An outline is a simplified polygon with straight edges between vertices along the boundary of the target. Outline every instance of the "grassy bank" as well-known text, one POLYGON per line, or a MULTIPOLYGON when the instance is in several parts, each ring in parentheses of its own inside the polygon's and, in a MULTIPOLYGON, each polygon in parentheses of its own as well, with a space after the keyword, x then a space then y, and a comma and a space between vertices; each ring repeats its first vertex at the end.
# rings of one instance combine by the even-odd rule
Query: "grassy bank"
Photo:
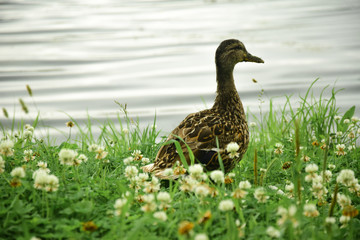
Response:
POLYGON ((21 125, 7 129, 2 125, 2 139, 0 143, 0 239, 84 239, 274 239, 359 239, 360 222, 358 212, 360 204, 360 186, 356 178, 360 173, 360 153, 357 141, 360 135, 360 120, 354 115, 355 107, 341 114, 336 105, 336 89, 326 89, 318 96, 312 96, 312 85, 296 106, 292 105, 289 97, 283 107, 273 106, 270 100, 270 110, 250 123, 251 140, 247 153, 233 172, 224 177, 220 171, 210 173, 204 172, 200 164, 184 169, 178 166, 168 171, 185 171, 189 174, 177 181, 161 181, 142 172, 141 166, 153 161, 161 143, 156 142, 160 133, 155 127, 155 120, 145 129, 139 128, 139 123, 128 118, 124 106, 117 122, 106 121, 101 127, 101 135, 95 139, 92 133, 91 121, 84 127, 73 119, 69 119, 69 137, 73 128, 78 128, 79 133, 57 146, 37 138, 34 132, 41 117, 34 119, 33 125, 21 125))

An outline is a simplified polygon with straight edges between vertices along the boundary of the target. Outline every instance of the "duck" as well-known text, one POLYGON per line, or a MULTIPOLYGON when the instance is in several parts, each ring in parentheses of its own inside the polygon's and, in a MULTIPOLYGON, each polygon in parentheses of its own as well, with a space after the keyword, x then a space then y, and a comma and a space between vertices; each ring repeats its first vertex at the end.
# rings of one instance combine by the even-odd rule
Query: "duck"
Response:
POLYGON ((235 85, 233 74, 235 65, 240 62, 244 62, 265 63, 262 59, 249 53, 242 42, 236 39, 228 39, 221 42, 216 51, 215 56, 217 89, 215 100, 212 108, 189 114, 170 134, 165 142, 158 151, 154 162, 142 168, 144 172, 152 173, 156 177, 162 179, 177 179, 185 172, 176 171, 176 174, 169 175, 164 173, 166 169, 182 165, 174 140, 180 144, 183 154, 189 166, 191 163, 191 154, 195 159, 196 163, 201 164, 206 171, 210 171, 222 169, 227 173, 231 171, 238 163, 242 158, 246 151, 249 143, 249 132, 244 109, 235 85), (239 145, 236 154, 230 154, 226 147, 231 143, 239 145), (220 165, 219 158, 219 154, 224 166, 220 165))

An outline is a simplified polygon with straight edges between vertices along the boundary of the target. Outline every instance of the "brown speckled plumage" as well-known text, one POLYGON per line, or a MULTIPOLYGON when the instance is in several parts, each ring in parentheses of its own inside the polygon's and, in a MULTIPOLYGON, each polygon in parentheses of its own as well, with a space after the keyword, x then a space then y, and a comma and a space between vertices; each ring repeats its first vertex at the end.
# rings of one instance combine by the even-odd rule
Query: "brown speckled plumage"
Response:
MULTIPOLYGON (((248 128, 242 103, 234 84, 233 73, 234 66, 239 62, 247 61, 252 62, 263 63, 263 60, 250 54, 246 51, 245 46, 239 41, 234 39, 230 39, 222 42, 217 50, 215 59, 217 72, 217 95, 214 104, 212 108, 188 115, 171 133, 167 140, 173 139, 179 141, 188 163, 190 164, 188 150, 184 143, 177 138, 182 138, 191 149, 196 159, 196 162, 202 164, 206 170, 212 170, 219 169, 218 152, 220 153, 224 164, 225 172, 231 171, 240 160, 247 149, 249 138, 248 128), (229 157, 226 147, 231 142, 236 142, 239 146, 239 157, 233 159, 229 157), (219 149, 217 149, 216 138, 218 138, 219 144, 219 149)), ((163 175, 163 170, 167 168, 171 168, 180 158, 173 143, 171 144, 163 145, 160 149, 153 164, 147 165, 142 169, 146 172, 153 172, 158 178, 170 178, 163 175)))

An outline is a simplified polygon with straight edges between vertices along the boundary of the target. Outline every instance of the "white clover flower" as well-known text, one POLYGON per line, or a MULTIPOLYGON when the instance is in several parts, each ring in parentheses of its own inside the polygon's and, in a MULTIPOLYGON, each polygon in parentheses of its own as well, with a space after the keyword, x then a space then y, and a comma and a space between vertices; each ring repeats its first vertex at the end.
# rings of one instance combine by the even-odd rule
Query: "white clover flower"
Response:
POLYGON ((195 164, 190 166, 189 167, 189 171, 190 175, 196 178, 198 178, 203 172, 203 167, 199 164, 195 164))
POLYGON ((326 170, 324 174, 324 178, 325 176, 324 181, 326 182, 330 182, 332 176, 332 172, 330 170, 326 170))
POLYGON ((308 203, 304 205, 304 209, 303 214, 308 217, 315 217, 319 216, 319 213, 317 209, 315 204, 309 203, 308 203))
POLYGON ((172 176, 174 173, 173 169, 172 168, 168 168, 164 170, 163 174, 168 177, 172 176))
POLYGON ((285 190, 291 192, 294 190, 294 185, 291 181, 290 183, 285 185, 285 190))
POLYGON ((345 170, 341 170, 336 180, 338 183, 342 183, 343 185, 348 186, 353 182, 355 178, 354 171, 349 169, 343 169, 345 170))
POLYGON ((87 162, 88 160, 87 156, 84 154, 80 154, 77 158, 78 161, 83 162, 87 162))
POLYGON ((208 175, 205 173, 204 173, 200 176, 200 180, 206 181, 208 179, 208 175))
POLYGON ((319 177, 320 176, 316 173, 311 173, 313 174, 309 174, 305 176, 305 181, 308 182, 314 181, 315 179, 319 177))
POLYGON ((158 192, 160 190, 160 186, 159 179, 154 176, 153 176, 151 181, 149 182, 145 182, 145 186, 144 191, 147 193, 151 193, 158 192))
POLYGON ((14 146, 14 142, 10 140, 3 140, 0 144, 0 154, 1 154, 5 156, 12 156, 14 152, 14 150, 12 149, 14 146))
POLYGON ((224 212, 226 211, 230 211, 234 209, 234 204, 232 200, 230 199, 226 199, 228 200, 222 200, 219 204, 219 210, 224 212))
POLYGON ((41 169, 37 169, 39 170, 34 171, 32 178, 34 179, 34 188, 37 189, 45 189, 48 179, 47 181, 48 174, 45 170, 41 169))
POLYGON ((136 160, 141 160, 143 157, 142 153, 141 155, 141 150, 134 150, 132 154, 132 155, 135 161, 136 160))
POLYGON ((138 177, 141 182, 146 182, 144 181, 148 180, 149 176, 148 173, 139 173, 138 177))
POLYGON ((288 215, 288 210, 285 208, 281 206, 279 206, 277 210, 277 213, 275 214, 282 216, 280 217, 282 218, 278 219, 277 224, 280 226, 282 226, 285 222, 287 220, 289 213, 288 215))
POLYGON ((76 157, 78 153, 75 151, 71 149, 61 149, 59 153, 59 159, 61 164, 64 165, 74 165, 74 162, 76 157))
POLYGON ((127 202, 127 199, 123 198, 120 198, 116 200, 114 206, 115 210, 114 215, 117 216, 121 215, 122 210, 123 206, 125 206, 127 202))
POLYGON ((123 160, 123 161, 125 165, 128 165, 135 160, 134 159, 133 157, 128 157, 124 159, 123 160))
POLYGON ((284 145, 280 143, 276 143, 275 146, 276 147, 274 151, 275 154, 279 154, 279 155, 283 153, 283 151, 284 145))
POLYGON ((276 193, 280 195, 285 195, 285 193, 280 189, 278 189, 276 193))
POLYGON ((275 147, 279 148, 283 148, 284 146, 284 145, 280 143, 277 143, 276 142, 275 147))
POLYGON ((126 136, 129 132, 130 131, 126 128, 123 128, 122 131, 126 136))
POLYGON ((100 145, 94 144, 93 144, 89 146, 88 149, 90 152, 94 152, 98 150, 99 146, 100 145))
POLYGON ((350 151, 351 151, 357 148, 356 147, 355 145, 350 145, 346 148, 350 151))
POLYGON ((337 121, 341 120, 342 118, 342 116, 337 116, 339 115, 335 116, 334 115, 334 119, 337 121))
POLYGON ((159 192, 157 196, 157 200, 163 202, 167 203, 171 202, 171 198, 169 193, 165 192, 159 192))
POLYGON ((249 124, 249 128, 250 126, 252 128, 257 126, 256 122, 250 122, 249 124))
POLYGON ((205 197, 209 195, 210 193, 210 192, 209 188, 203 185, 200 185, 196 187, 194 191, 196 195, 196 196, 201 197, 205 197))
POLYGON ((57 176, 53 175, 50 175, 47 173, 51 171, 46 171, 49 169, 41 169, 41 168, 35 171, 34 172, 32 177, 34 180, 34 188, 47 191, 48 192, 54 192, 58 190, 59 186, 59 180, 57 176))
POLYGON ((350 122, 350 120, 348 119, 346 119, 342 122, 345 124, 349 124, 350 122))
POLYGON ((199 182, 195 179, 189 176, 184 176, 180 181, 180 190, 185 192, 189 192, 194 190, 197 185, 198 187, 199 182))
POLYGON ((280 238, 281 234, 280 231, 272 226, 269 226, 266 231, 267 235, 273 238, 280 238))
POLYGON ((142 157, 141 162, 143 165, 148 164, 150 163, 150 159, 148 158, 143 158, 142 157))
POLYGON ((132 187, 136 189, 140 189, 140 186, 142 186, 142 187, 146 185, 146 182, 149 178, 149 174, 147 173, 139 173, 139 175, 134 177, 135 178, 130 179, 131 182, 130 187, 132 187))
POLYGON ((127 203, 127 199, 123 198, 120 198, 116 200, 114 206, 114 208, 119 209, 117 208, 121 208, 127 203))
POLYGON ((345 144, 337 144, 336 147, 337 150, 336 153, 339 157, 340 156, 346 155, 346 152, 343 150, 346 148, 345 144))
POLYGON ((159 212, 155 212, 153 215, 153 217, 158 219, 162 221, 166 221, 167 220, 167 216, 165 212, 163 211, 157 211, 159 212))
POLYGON ((288 212, 289 216, 293 216, 291 217, 295 216, 297 209, 298 208, 294 205, 290 205, 288 209, 288 212))
POLYGON ((315 164, 308 164, 305 169, 305 173, 306 172, 311 174, 314 173, 318 171, 318 166, 315 164))
POLYGON ((204 233, 198 233, 200 234, 196 234, 194 238, 194 240, 208 240, 209 239, 207 235, 204 233))
POLYGON ((358 122, 359 120, 359 118, 355 116, 354 115, 351 119, 352 122, 358 122))
POLYGON ((138 169, 134 166, 127 166, 125 169, 125 176, 130 180, 135 177, 138 173, 138 169))
POLYGON ((337 133, 336 131, 336 136, 339 137, 341 137, 343 134, 343 132, 339 131, 337 133))
POLYGON ((350 197, 347 196, 343 194, 339 193, 337 195, 337 200, 338 204, 342 207, 341 208, 347 207, 345 206, 349 206, 351 205, 351 201, 350 197))
POLYGON ((350 216, 346 216, 342 215, 339 220, 340 223, 344 225, 340 227, 345 227, 350 220, 351 219, 350 216))
POLYGON ((141 210, 145 212, 150 212, 155 211, 157 206, 155 202, 154 201, 155 198, 153 194, 148 194, 143 196, 143 200, 146 204, 145 205, 141 207, 141 210))
POLYGON ((25 129, 29 131, 34 132, 34 127, 29 124, 26 124, 25 127, 25 129))
POLYGON ((46 191, 51 192, 57 191, 59 186, 59 179, 54 175, 47 175, 46 179, 45 188, 46 191))
POLYGON ((303 154, 302 159, 304 162, 309 162, 311 159, 309 156, 305 155, 304 156, 303 154))
POLYGON ((262 187, 260 187, 256 189, 254 193, 254 197, 258 200, 259 203, 264 203, 268 200, 266 199, 269 199, 269 196, 266 196, 266 192, 264 188, 262 187))
POLYGON ((33 132, 28 130, 25 130, 23 134, 24 138, 29 139, 33 136, 33 132))
POLYGON ((219 183, 224 183, 224 173, 222 171, 218 170, 215 170, 210 173, 210 177, 214 182, 219 183))
POLYGON ((239 188, 236 188, 232 193, 231 195, 233 198, 240 199, 244 198, 248 193, 248 192, 243 189, 239 188))
POLYGON ((228 144, 226 148, 226 151, 229 152, 229 157, 231 158, 238 157, 239 155, 239 153, 237 151, 239 150, 239 146, 236 142, 232 142, 228 144))
POLYGON ((344 150, 346 148, 345 144, 337 144, 336 147, 337 150, 344 150))
POLYGON ((96 150, 95 152, 97 153, 95 157, 96 159, 100 160, 105 158, 108 154, 107 150, 106 152, 105 149, 105 148, 101 146, 99 146, 96 150))
POLYGON ((71 165, 78 166, 82 163, 80 159, 76 158, 73 160, 73 164, 71 165))
POLYGON ((262 173, 266 173, 267 171, 268 170, 264 168, 260 168, 260 172, 262 173))
POLYGON ((149 203, 154 202, 155 198, 154 194, 147 194, 143 196, 143 200, 144 202, 149 203))
POLYGON ((327 224, 335 224, 336 222, 336 221, 335 217, 326 217, 325 222, 327 224))
POLYGON ((28 156, 32 156, 33 155, 33 151, 30 149, 26 150, 24 150, 24 155, 28 156))
POLYGON ((245 181, 241 181, 239 184, 239 188, 242 189, 250 189, 251 187, 251 185, 249 181, 247 180, 245 181))
POLYGON ((17 167, 15 168, 11 171, 10 175, 15 178, 24 178, 26 176, 25 171, 22 167, 17 167))
POLYGON ((336 165, 332 164, 330 164, 329 163, 328 168, 332 170, 336 168, 336 165))
POLYGON ((38 174, 43 174, 47 175, 48 174, 47 169, 46 167, 46 169, 40 168, 41 169, 37 169, 37 170, 33 172, 32 177, 34 180, 38 174))
POLYGON ((359 184, 357 179, 354 179, 354 180, 349 187, 348 190, 353 193, 356 192, 359 197, 360 195, 360 184, 359 184))
POLYGON ((237 152, 239 150, 239 146, 236 142, 232 142, 228 144, 226 150, 229 152, 237 152))

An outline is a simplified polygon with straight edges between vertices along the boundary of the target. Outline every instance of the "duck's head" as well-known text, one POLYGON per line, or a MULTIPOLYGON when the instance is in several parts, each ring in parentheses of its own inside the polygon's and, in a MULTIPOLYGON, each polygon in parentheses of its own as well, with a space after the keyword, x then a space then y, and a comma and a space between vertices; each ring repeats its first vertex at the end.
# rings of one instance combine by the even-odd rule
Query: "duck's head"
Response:
POLYGON ((216 51, 215 61, 217 66, 223 68, 227 69, 228 68, 233 69, 235 65, 239 62, 247 62, 264 63, 264 61, 260 58, 252 55, 248 52, 247 51, 244 45, 241 41, 234 39, 227 39, 229 40, 224 40, 219 46, 216 51))

